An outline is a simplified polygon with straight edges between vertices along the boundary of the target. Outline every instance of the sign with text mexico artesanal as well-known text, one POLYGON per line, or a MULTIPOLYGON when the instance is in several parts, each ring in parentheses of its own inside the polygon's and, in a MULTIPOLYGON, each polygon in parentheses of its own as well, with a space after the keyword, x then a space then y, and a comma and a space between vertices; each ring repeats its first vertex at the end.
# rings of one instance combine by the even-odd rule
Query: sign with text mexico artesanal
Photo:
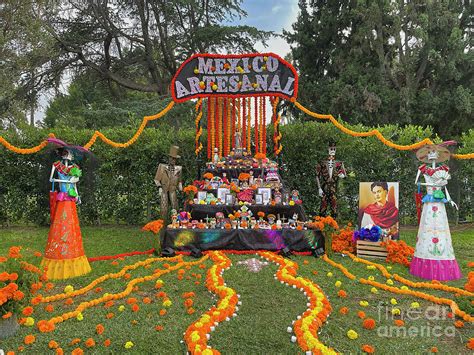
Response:
POLYGON ((210 97, 237 97, 260 96, 276 96, 286 99, 297 98, 298 80, 297 72, 294 67, 274 53, 257 53, 255 54, 229 55, 209 54, 195 54, 183 63, 178 70, 171 83, 172 98, 176 102, 181 102, 195 98, 210 97))

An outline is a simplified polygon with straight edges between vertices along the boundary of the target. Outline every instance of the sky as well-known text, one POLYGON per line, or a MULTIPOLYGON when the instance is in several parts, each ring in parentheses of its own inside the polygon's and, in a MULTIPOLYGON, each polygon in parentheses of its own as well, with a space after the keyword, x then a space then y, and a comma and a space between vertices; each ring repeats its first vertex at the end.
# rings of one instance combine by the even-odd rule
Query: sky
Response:
MULTIPOLYGON (((247 17, 233 22, 233 24, 238 24, 252 26, 262 30, 275 32, 277 34, 282 34, 283 29, 288 30, 292 30, 291 26, 296 20, 298 12, 298 0, 243 0, 242 7, 247 13, 247 17)), ((283 58, 290 52, 290 47, 286 41, 282 38, 277 37, 270 39, 267 43, 267 47, 264 47, 262 43, 255 43, 256 50, 260 52, 272 52, 283 58)), ((42 95, 39 100, 39 106, 35 114, 35 121, 39 122, 43 120, 47 106, 52 97, 51 95, 42 95)), ((67 87, 68 83, 63 83, 61 92, 67 92, 67 87)))
MULTIPOLYGON (((240 23, 258 28, 262 30, 273 31, 281 35, 283 29, 288 30, 292 30, 291 26, 296 20, 298 13, 298 0, 244 0, 242 5, 243 9, 247 12, 248 16, 240 21, 240 23)), ((273 52, 283 57, 290 52, 290 47, 286 41, 282 38, 273 38, 267 42, 268 46, 267 49, 260 44, 256 45, 258 51, 264 51, 273 52)))

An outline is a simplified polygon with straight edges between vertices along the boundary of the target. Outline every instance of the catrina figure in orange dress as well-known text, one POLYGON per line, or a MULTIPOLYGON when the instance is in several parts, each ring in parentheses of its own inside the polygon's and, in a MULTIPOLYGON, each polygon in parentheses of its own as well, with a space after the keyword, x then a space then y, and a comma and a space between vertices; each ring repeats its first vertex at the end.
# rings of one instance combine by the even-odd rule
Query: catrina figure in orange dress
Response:
POLYGON ((76 207, 80 202, 77 187, 77 183, 82 175, 81 170, 74 160, 82 156, 88 151, 82 147, 76 146, 71 146, 56 138, 49 138, 48 142, 61 146, 58 150, 61 159, 53 163, 50 178, 52 185, 50 196, 51 225, 44 257, 41 263, 41 267, 46 267, 48 279, 66 279, 83 275, 89 273, 91 269, 83 248, 82 237, 76 207))

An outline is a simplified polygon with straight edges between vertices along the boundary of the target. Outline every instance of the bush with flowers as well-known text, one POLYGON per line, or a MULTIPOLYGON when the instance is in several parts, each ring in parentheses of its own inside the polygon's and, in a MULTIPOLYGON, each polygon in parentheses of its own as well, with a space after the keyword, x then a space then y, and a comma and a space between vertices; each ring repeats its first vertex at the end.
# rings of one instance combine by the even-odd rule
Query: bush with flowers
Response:
POLYGON ((386 260, 388 262, 393 263, 397 263, 409 267, 410 261, 414 254, 414 248, 408 245, 403 241, 397 241, 389 240, 385 242, 382 242, 382 246, 386 246, 388 254, 386 260))
MULTIPOLYGON (((332 239, 333 235, 339 228, 337 222, 330 216, 325 217, 315 216, 314 221, 309 223, 308 226, 309 228, 321 231, 325 238, 325 246, 332 246, 332 239)), ((326 252, 328 255, 332 254, 332 247, 326 247, 326 252)))
MULTIPOLYGON (((33 253, 28 250, 23 250, 22 246, 11 246, 8 255, 0 257, 0 319, 16 318, 16 315, 20 313, 23 308, 37 291, 43 287, 43 282, 47 281, 46 274, 41 270, 26 260, 34 257, 33 253)), ((34 255, 40 258, 40 253, 36 252, 34 255)))

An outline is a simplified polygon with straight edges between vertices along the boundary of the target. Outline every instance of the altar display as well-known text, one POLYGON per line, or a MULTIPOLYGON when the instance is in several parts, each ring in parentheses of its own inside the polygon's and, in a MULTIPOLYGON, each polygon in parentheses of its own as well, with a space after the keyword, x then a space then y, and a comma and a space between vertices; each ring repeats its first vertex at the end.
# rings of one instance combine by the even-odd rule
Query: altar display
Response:
POLYGON ((450 153, 447 146, 455 142, 445 142, 444 144, 432 145, 427 145, 419 149, 416 153, 417 159, 424 163, 418 169, 415 184, 426 186, 427 194, 422 198, 423 205, 416 243, 415 253, 410 265, 410 273, 421 278, 432 280, 445 281, 459 279, 462 275, 454 254, 445 206, 447 202, 457 209, 457 205, 452 200, 447 189, 448 180, 451 178, 448 166, 443 164, 437 166, 436 163, 441 163, 450 159, 450 153), (422 174, 426 183, 420 183, 419 179, 422 174))
POLYGON ((82 169, 74 162, 88 152, 82 147, 69 145, 59 139, 51 138, 47 141, 60 147, 58 151, 61 160, 54 162, 51 170, 50 179, 51 184, 50 203, 51 224, 47 244, 41 266, 47 268, 46 274, 49 279, 66 279, 90 273, 91 268, 84 252, 81 231, 77 214, 76 204, 80 203, 80 197, 78 193, 77 184, 82 174, 82 169))

